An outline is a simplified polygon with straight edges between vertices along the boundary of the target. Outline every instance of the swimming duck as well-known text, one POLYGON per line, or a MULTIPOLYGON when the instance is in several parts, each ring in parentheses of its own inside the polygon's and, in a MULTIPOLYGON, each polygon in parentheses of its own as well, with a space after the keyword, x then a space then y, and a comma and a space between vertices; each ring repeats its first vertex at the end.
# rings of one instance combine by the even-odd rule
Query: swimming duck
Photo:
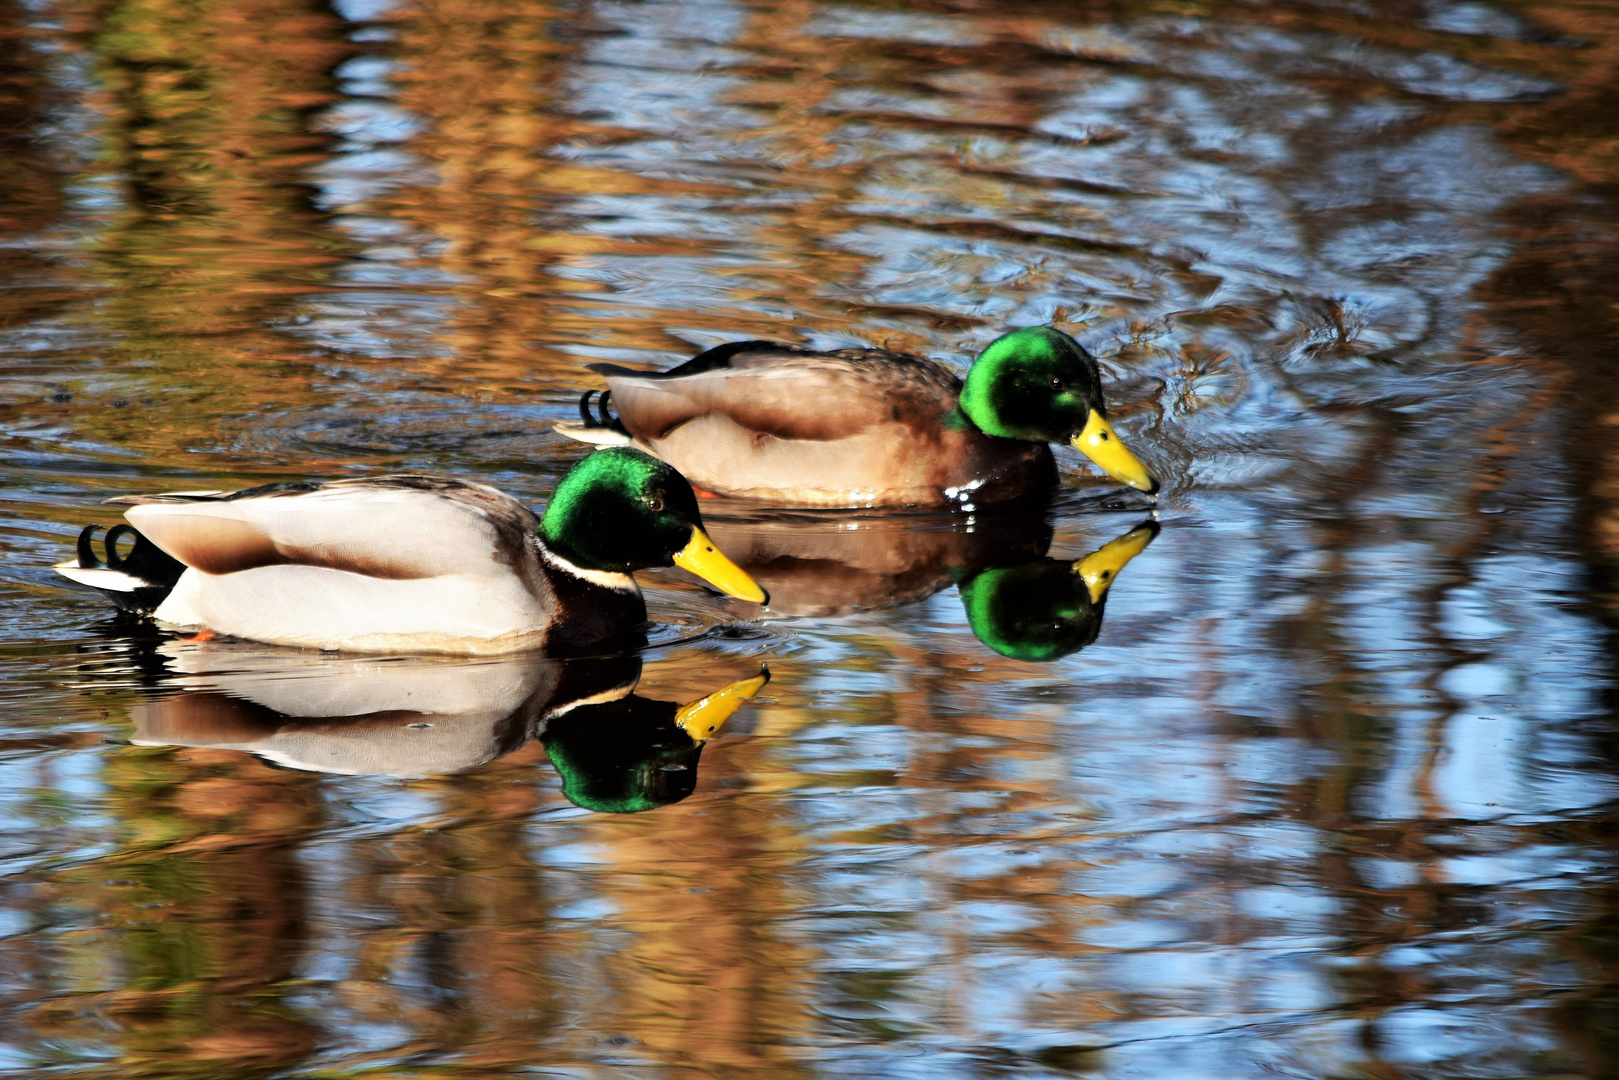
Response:
POLYGON ((762 604, 766 593, 719 551, 704 531, 693 488, 672 467, 635 449, 617 448, 590 454, 565 475, 541 519, 494 487, 451 478, 404 474, 316 483, 280 483, 231 493, 197 492, 118 498, 129 524, 109 531, 103 559, 94 552, 94 525, 81 532, 77 559, 56 565, 57 571, 167 625, 277 644, 368 652, 405 650, 482 655, 534 647, 559 655, 631 645, 640 637, 647 613, 634 570, 678 564, 730 595, 762 604), (115 541, 133 532, 134 547, 120 556, 115 541))
POLYGON ((590 411, 591 391, 579 403, 584 425, 558 425, 560 434, 601 445, 635 445, 672 464, 702 490, 777 504, 803 507, 974 506, 1022 498, 1051 488, 1058 478, 1047 442, 1067 440, 1117 480, 1152 494, 1160 487, 1152 473, 1126 448, 1107 419, 1097 363, 1075 339, 1051 327, 1026 327, 995 339, 976 359, 965 382, 932 360, 881 349, 812 350, 760 340, 719 345, 666 372, 642 372, 606 363, 589 365, 609 383, 595 418, 590 411))

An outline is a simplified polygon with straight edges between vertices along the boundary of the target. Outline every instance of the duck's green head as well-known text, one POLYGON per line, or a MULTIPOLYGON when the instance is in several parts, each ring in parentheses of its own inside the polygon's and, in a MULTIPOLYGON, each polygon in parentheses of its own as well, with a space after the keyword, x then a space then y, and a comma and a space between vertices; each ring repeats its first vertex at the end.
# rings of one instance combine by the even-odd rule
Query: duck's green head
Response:
POLYGON ((762 604, 767 595, 749 576, 721 553, 703 530, 695 493, 682 475, 667 464, 637 449, 617 447, 596 451, 575 465, 559 484, 541 522, 539 534, 548 549, 584 570, 626 574, 645 568, 679 565, 730 595, 762 604))
POLYGON ((1094 642, 1099 634, 1107 591, 1123 567, 1149 544, 1160 529, 1155 522, 1147 522, 1076 562, 1047 558, 1017 566, 986 570, 959 587, 971 629, 979 640, 997 652, 1017 660, 1044 662, 1063 657, 1094 642))
POLYGON ((976 359, 960 395, 961 411, 986 435, 1037 442, 1070 442, 1114 478, 1150 494, 1159 490, 1158 481, 1122 443, 1106 418, 1099 368, 1088 352, 1068 335, 1050 327, 1027 327, 1013 331, 993 341, 976 359))

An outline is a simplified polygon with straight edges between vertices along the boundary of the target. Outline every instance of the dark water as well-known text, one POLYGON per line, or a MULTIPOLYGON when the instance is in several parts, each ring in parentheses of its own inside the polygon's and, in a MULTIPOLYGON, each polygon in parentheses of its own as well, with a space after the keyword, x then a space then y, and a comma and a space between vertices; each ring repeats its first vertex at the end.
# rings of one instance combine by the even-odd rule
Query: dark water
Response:
POLYGON ((1619 1073, 1612 623, 1619 547, 1619 212, 1619 10, 1601 0, 1450 0, 813 3, 298 0, 0 0, 0 1070, 30 1076, 1608 1077, 1619 1073), (990 569, 1088 554, 1150 516, 1064 450, 1065 490, 1044 516, 820 518, 711 509, 716 537, 772 571, 779 610, 761 619, 670 574, 642 574, 660 626, 645 657, 584 672, 536 661, 329 657, 133 634, 48 571, 110 494, 421 468, 492 481, 537 505, 581 449, 555 435, 597 359, 658 364, 737 337, 908 348, 960 365, 1010 325, 1063 326, 1102 357, 1121 431, 1166 481, 1158 536, 1118 577, 1093 644, 1042 664, 992 652, 969 613, 990 569), (676 709, 768 666, 774 678, 699 748, 672 724, 676 709), (633 755, 591 741, 607 729, 635 732, 633 755))

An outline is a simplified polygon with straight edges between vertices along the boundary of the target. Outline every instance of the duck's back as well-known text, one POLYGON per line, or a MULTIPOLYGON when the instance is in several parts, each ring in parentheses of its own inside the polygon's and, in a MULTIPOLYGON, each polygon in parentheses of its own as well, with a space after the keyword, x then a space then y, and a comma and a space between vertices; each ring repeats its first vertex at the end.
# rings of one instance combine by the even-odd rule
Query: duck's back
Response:
POLYGON ((717 347, 667 372, 645 373, 605 364, 591 366, 607 377, 615 411, 632 440, 680 470, 696 486, 718 493, 787 505, 839 507, 1002 501, 1049 487, 1056 475, 1049 450, 1042 445, 987 437, 964 418, 957 406, 962 381, 942 366, 914 356, 877 349, 812 351, 766 342, 740 342, 717 347))
POLYGON ((558 613, 557 597, 531 538, 536 519, 521 504, 493 488, 448 478, 399 475, 320 484, 281 485, 216 497, 135 497, 126 517, 142 534, 188 567, 153 615, 162 621, 265 642, 321 648, 372 651, 394 648, 456 652, 495 652, 526 645, 546 645, 558 613))

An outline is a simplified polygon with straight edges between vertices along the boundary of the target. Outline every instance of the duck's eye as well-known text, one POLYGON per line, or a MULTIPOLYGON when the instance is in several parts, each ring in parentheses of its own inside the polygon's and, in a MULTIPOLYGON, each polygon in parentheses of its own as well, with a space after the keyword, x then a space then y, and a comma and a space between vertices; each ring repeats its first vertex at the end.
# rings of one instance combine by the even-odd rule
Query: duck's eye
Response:
POLYGON ((1065 387, 1062 379, 1058 377, 1052 377, 1049 381, 1050 388, 1055 391, 1060 391, 1065 387))
POLYGON ((646 498, 646 505, 650 511, 654 513, 661 512, 664 507, 664 503, 661 497, 654 496, 646 498))

